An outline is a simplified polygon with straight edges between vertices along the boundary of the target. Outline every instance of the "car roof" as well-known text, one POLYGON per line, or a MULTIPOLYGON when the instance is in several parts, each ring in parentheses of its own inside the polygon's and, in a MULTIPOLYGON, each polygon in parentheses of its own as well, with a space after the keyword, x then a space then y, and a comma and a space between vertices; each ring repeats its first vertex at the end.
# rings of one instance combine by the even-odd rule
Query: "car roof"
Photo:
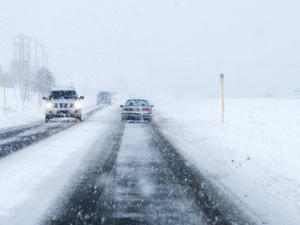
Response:
POLYGON ((50 90, 51 91, 75 91, 75 88, 74 87, 66 86, 62 86, 58 87, 55 87, 50 90))
POLYGON ((129 99, 126 101, 148 101, 145 99, 129 99))

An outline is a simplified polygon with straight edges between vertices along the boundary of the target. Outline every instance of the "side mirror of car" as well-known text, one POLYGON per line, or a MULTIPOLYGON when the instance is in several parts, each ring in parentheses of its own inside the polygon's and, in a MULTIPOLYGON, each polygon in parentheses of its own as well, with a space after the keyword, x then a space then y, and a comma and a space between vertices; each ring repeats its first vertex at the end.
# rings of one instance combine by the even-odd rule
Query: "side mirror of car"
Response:
POLYGON ((154 105, 151 105, 151 107, 154 107, 154 105))
POLYGON ((79 100, 80 99, 84 99, 84 96, 80 96, 79 100))
POLYGON ((125 107, 122 105, 120 105, 120 107, 125 107))
POLYGON ((47 100, 47 98, 45 97, 41 98, 44 100, 47 100))

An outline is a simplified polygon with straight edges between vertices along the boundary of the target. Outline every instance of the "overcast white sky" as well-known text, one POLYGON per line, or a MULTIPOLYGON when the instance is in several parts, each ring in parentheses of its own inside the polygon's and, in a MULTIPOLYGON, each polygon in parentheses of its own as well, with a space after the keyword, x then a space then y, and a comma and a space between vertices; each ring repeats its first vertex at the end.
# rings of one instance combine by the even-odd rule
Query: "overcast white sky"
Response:
POLYGON ((285 97, 293 95, 293 91, 300 88, 300 0, 274 0, 270 1, 250 0, 104 0, 0 0, 0 66, 7 71, 10 61, 14 58, 13 45, 13 36, 22 33, 38 40, 42 44, 47 45, 46 50, 49 54, 49 68, 56 73, 56 78, 62 86, 72 82, 80 92, 106 90, 152 98, 156 96, 166 96, 182 98, 194 96, 203 97, 217 97, 220 92, 219 73, 225 73, 225 94, 231 97, 252 97, 263 96, 267 93, 285 97))

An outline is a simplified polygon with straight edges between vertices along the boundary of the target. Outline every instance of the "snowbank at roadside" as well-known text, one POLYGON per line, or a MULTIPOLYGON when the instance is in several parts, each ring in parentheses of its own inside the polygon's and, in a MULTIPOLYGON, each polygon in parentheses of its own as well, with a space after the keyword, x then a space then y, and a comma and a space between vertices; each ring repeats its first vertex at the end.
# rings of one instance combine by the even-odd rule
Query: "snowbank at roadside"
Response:
MULTIPOLYGON (((218 176, 216 168, 203 163, 203 157, 216 163, 225 170, 234 175, 235 179, 239 178, 263 193, 267 193, 281 208, 275 212, 283 211, 280 215, 270 215, 274 209, 274 202, 256 202, 259 198, 259 194, 254 197, 254 189, 252 194, 251 189, 246 186, 236 187, 234 192, 244 196, 249 196, 247 200, 249 204, 261 211, 259 213, 268 218, 271 224, 282 224, 286 216, 292 217, 289 213, 296 214, 300 217, 300 162, 300 125, 300 99, 227 99, 225 103, 225 124, 221 123, 221 99, 203 99, 201 100, 157 102, 155 108, 157 113, 156 120, 165 129, 165 133, 169 133, 181 147, 185 154, 198 166, 209 170, 213 175, 218 176), (264 209, 259 208, 262 204, 268 207, 264 209), (188 143, 183 145, 181 141, 188 143), (188 148, 187 144, 193 146, 188 148)), ((231 185, 226 183, 229 179, 221 180, 225 172, 220 174, 218 178, 223 185, 231 185)))
MULTIPOLYGON (((20 126, 36 122, 40 122, 44 121, 45 117, 45 109, 44 107, 45 101, 42 101, 42 105, 39 107, 38 98, 38 94, 36 93, 30 92, 29 96, 29 100, 24 101, 24 111, 23 108, 23 101, 22 101, 19 89, 17 87, 13 88, 6 88, 6 114, 4 107, 4 92, 3 87, 0 87, 0 129, 12 127, 20 126)), ((83 114, 85 108, 91 107, 96 105, 96 95, 92 94, 85 96, 85 100, 82 100, 83 106, 83 114)))
POLYGON ((6 88, 6 112, 5 114, 4 101, 4 92, 3 87, 0 87, 0 114, 1 120, 0 125, 0 129, 15 126, 19 126, 27 124, 44 120, 44 106, 39 106, 38 102, 37 93, 29 93, 29 100, 24 101, 24 111, 23 108, 23 102, 21 98, 20 92, 18 88, 6 88))

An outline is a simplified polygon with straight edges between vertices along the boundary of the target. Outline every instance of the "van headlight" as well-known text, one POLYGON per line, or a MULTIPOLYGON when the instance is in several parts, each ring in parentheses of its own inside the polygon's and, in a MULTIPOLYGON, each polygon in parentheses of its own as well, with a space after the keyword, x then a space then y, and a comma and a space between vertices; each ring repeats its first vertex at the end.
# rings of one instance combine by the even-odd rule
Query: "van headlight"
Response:
POLYGON ((76 103, 75 101, 74 107, 77 109, 81 109, 82 105, 83 104, 79 101, 77 101, 76 103))
POLYGON ((46 108, 48 109, 53 108, 53 103, 49 102, 46 102, 46 108))

